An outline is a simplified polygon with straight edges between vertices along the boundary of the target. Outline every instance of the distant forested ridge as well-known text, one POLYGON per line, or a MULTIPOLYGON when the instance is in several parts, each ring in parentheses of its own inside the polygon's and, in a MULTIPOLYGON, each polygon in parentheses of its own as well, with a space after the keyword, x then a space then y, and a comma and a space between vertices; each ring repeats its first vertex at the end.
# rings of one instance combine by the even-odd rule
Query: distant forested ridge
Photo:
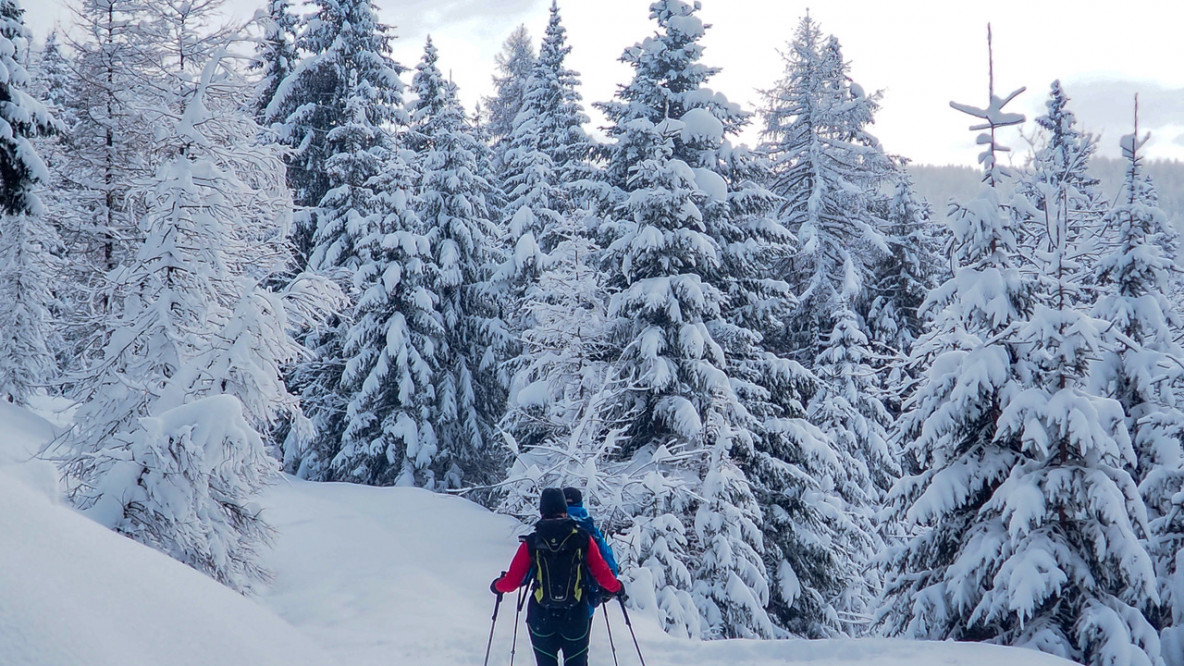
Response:
MULTIPOLYGON (((945 215, 947 202, 951 199, 964 200, 976 192, 982 177, 981 170, 969 166, 910 164, 907 168, 914 178, 917 191, 932 204, 940 220, 945 215)), ((1160 206, 1177 227, 1184 225, 1184 161, 1174 160, 1150 160, 1145 163, 1146 170, 1158 192, 1160 206)), ((1103 193, 1111 199, 1117 196, 1121 188, 1126 163, 1122 158, 1096 157, 1090 161, 1089 173, 1100 180, 1103 193)))

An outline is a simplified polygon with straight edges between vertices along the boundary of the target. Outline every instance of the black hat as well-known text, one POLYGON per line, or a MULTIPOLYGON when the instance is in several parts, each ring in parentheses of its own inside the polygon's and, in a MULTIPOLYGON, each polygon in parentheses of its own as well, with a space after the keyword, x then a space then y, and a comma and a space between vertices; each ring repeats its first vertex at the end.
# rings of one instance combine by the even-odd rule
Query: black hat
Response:
POLYGON ((577 506, 582 505, 582 494, 579 489, 572 487, 565 487, 562 491, 566 500, 567 505, 572 506, 577 506))
POLYGON ((539 507, 540 515, 544 518, 555 516, 564 516, 567 512, 567 505, 563 491, 558 488, 546 488, 541 492, 539 507))

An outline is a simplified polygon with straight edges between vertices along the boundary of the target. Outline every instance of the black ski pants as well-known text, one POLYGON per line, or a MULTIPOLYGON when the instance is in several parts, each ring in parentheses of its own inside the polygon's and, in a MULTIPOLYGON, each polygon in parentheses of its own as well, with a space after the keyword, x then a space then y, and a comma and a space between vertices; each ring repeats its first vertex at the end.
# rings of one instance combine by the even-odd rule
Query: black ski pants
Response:
POLYGON ((564 610, 545 609, 535 603, 532 597, 527 616, 527 624, 536 660, 537 666, 558 666, 561 662, 565 666, 586 666, 588 662, 588 652, 591 621, 590 610, 587 603, 578 604, 572 608, 564 610), (564 658, 560 663, 561 652, 564 658))

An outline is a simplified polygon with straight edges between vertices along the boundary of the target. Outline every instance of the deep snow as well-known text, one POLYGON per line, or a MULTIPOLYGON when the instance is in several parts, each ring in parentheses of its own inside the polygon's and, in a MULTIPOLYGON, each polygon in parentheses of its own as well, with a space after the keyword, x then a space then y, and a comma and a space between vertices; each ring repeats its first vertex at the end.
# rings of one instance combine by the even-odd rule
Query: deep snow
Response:
MULTIPOLYGON (((366 665, 415 664, 442 666, 480 664, 483 657, 494 602, 487 583, 508 565, 522 528, 512 519, 493 514, 465 500, 412 489, 310 483, 288 478, 268 490, 263 503, 279 535, 270 562, 276 580, 259 600, 246 599, 183 565, 103 528, 61 504, 52 466, 31 457, 56 430, 47 421, 6 404, 0 404, 0 664, 7 666, 256 665, 366 665)), ((649 666, 726 664, 740 666, 780 664, 914 666, 1055 666, 1067 662, 1029 651, 974 644, 930 643, 876 639, 828 641, 724 641, 700 643, 667 637, 643 610, 631 614, 649 666)), ((490 664, 509 664, 514 609, 508 598, 502 605, 490 664)), ((639 663, 617 606, 607 608, 620 665, 639 663)), ((592 664, 612 664, 602 611, 597 613, 592 638, 592 664)), ((533 663, 525 630, 518 635, 517 665, 533 663)))
POLYGON ((238 666, 308 666, 332 663, 328 654, 266 608, 227 589, 206 576, 111 531, 59 503, 55 473, 49 463, 28 459, 53 432, 51 424, 5 403, 0 403, 0 664, 7 666, 238 666))

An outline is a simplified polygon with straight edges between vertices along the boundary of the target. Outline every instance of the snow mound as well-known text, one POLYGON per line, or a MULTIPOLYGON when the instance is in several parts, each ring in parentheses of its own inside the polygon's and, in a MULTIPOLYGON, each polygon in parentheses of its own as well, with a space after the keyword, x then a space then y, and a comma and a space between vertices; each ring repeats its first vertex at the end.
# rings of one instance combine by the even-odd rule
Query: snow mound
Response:
POLYGON ((682 139, 689 143, 705 142, 710 145, 718 145, 723 139, 724 130, 722 122, 706 108, 694 108, 684 114, 681 119, 684 125, 682 129, 682 139))
POLYGON ((32 467, 42 469, 51 463, 27 460, 55 432, 50 424, 24 410, 0 404, 0 461, 8 461, 0 470, 0 590, 0 663, 9 666, 41 666, 76 664, 92 666, 307 665, 336 663, 322 650, 263 607, 168 557, 108 530, 37 491, 21 480, 32 467))
POLYGON ((0 466, 20 464, 30 461, 37 453, 43 443, 48 441, 59 433, 51 423, 30 411, 13 405, 4 401, 0 401, 0 466))

